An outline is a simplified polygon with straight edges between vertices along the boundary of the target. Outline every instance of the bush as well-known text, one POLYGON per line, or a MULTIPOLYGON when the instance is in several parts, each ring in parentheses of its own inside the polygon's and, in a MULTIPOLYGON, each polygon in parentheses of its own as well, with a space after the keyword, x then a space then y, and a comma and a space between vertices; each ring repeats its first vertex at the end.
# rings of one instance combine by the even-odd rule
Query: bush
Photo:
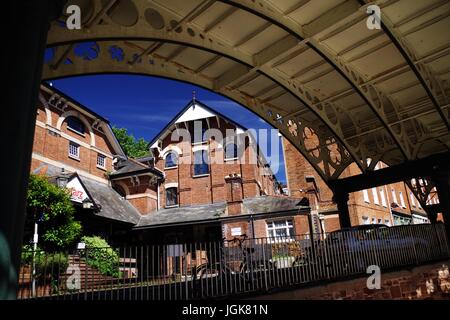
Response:
POLYGON ((59 252, 53 253, 43 253, 36 255, 36 266, 38 273, 43 274, 51 274, 54 279, 58 277, 61 274, 65 273, 67 269, 68 265, 68 257, 66 254, 59 252))
POLYGON ((119 277, 119 258, 118 251, 112 248, 103 238, 96 236, 91 237, 85 236, 81 239, 86 245, 86 249, 82 253, 86 258, 86 263, 92 267, 97 269, 101 274, 108 276, 119 277))
MULTIPOLYGON (((34 248, 32 244, 26 244, 28 245, 23 245, 21 255, 21 260, 22 264, 29 265, 31 265, 33 261, 33 254, 34 248)), ((36 255, 34 256, 44 254, 44 251, 38 246, 36 250, 36 255)))
POLYGON ((33 236, 34 223, 38 220, 39 228, 39 243, 45 251, 56 251, 65 250, 75 243, 81 234, 82 228, 80 222, 74 219, 75 209, 70 197, 70 192, 66 189, 60 188, 49 181, 47 177, 30 174, 27 196, 27 215, 24 242, 33 236))
POLYGON ((66 272, 68 265, 68 257, 66 254, 59 252, 49 253, 42 250, 38 247, 34 254, 33 249, 33 245, 24 245, 22 252, 22 264, 32 267, 34 258, 36 270, 36 276, 38 277, 49 276, 53 279, 57 279, 59 275, 66 272))

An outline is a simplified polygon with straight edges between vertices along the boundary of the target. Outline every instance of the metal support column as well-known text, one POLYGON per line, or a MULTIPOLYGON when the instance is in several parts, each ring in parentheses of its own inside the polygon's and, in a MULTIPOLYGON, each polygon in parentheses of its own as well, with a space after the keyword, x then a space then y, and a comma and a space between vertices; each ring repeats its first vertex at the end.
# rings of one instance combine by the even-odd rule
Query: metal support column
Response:
POLYGON ((334 190, 333 201, 337 204, 337 208, 339 213, 339 220, 341 229, 351 227, 351 223, 349 211, 348 207, 349 193, 339 190, 334 190))

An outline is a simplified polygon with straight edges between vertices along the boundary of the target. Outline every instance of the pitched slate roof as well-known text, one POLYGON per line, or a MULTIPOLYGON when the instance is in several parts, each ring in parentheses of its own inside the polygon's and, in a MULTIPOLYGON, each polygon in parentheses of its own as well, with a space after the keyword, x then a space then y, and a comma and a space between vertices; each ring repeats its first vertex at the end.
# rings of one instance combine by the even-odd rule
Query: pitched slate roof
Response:
POLYGON ((121 162, 121 167, 112 173, 110 175, 110 179, 113 179, 131 175, 136 175, 144 173, 153 173, 161 178, 165 175, 160 170, 152 166, 148 166, 134 159, 129 158, 121 162))
POLYGON ((243 199, 244 206, 251 212, 255 214, 264 213, 284 212, 289 211, 295 210, 301 208, 298 204, 301 199, 284 197, 264 196, 258 196, 260 197, 249 198, 243 199))
MULTIPOLYGON (((137 223, 141 216, 139 212, 125 199, 110 186, 107 184, 99 182, 84 176, 78 175, 78 177, 88 193, 89 196, 99 210, 92 213, 97 216, 133 225, 137 223)), ((49 176, 49 181, 56 184, 56 177, 63 175, 70 176, 71 174, 67 171, 63 173, 61 168, 48 164, 44 164, 32 172, 37 173, 41 170, 45 170, 46 175, 49 176)))
MULTIPOLYGON (((226 202, 161 209, 143 216, 125 199, 116 192, 112 187, 108 185, 83 176, 78 176, 83 185, 89 194, 89 196, 99 210, 93 214, 97 216, 133 225, 135 229, 148 228, 163 226, 200 223, 216 222, 229 219, 239 219, 246 216, 257 216, 264 215, 265 218, 274 217, 278 214, 304 214, 310 209, 299 205, 300 199, 280 196, 260 196, 252 198, 247 198, 243 200, 243 214, 236 216, 229 216, 226 212, 226 202)), ((61 175, 61 169, 51 165, 45 165, 51 181, 56 183, 56 177, 61 175)))
POLYGON ((119 194, 110 186, 85 177, 79 177, 89 192, 95 204, 99 207, 99 211, 94 213, 93 215, 135 225, 139 220, 141 215, 128 201, 119 194))
POLYGON ((174 208, 162 209, 142 217, 134 228, 139 229, 160 226, 177 225, 186 224, 216 222, 221 220, 234 219, 238 219, 244 216, 254 216, 263 215, 267 217, 276 215, 278 213, 287 214, 285 213, 300 214, 306 212, 309 208, 297 205, 301 199, 283 197, 265 196, 260 196, 252 198, 243 199, 243 214, 236 216, 229 216, 226 212, 226 202, 220 202, 211 204, 187 206, 174 208))

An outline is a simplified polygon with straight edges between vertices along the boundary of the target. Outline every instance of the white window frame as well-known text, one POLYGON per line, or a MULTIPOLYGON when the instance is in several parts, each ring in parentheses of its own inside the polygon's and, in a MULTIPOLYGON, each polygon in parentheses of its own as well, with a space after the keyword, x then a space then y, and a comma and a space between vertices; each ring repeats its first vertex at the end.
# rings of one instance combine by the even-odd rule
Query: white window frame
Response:
POLYGON ((406 206, 402 191, 399 192, 400 204, 402 208, 406 208, 406 206))
POLYGON ((172 208, 179 207, 179 196, 178 187, 172 186, 165 188, 165 208, 172 208), (169 206, 168 202, 167 193, 169 189, 175 189, 176 203, 177 204, 170 204, 169 206))
POLYGON ((69 141, 68 152, 68 156, 71 158, 78 160, 80 160, 80 145, 72 141, 69 141), (76 154, 75 154, 71 151, 76 150, 76 154))
POLYGON ((369 203, 370 203, 370 200, 367 189, 364 189, 363 191, 362 189, 364 202, 369 203))
POLYGON ((108 158, 104 155, 100 153, 98 153, 97 156, 96 164, 98 168, 105 169, 106 169, 106 158, 108 158), (99 162, 100 159, 102 159, 103 160, 99 162))
POLYGON ((365 216, 363 216, 362 219, 362 223, 363 225, 367 225, 370 224, 370 220, 369 217, 365 216))
POLYGON ((381 203, 383 207, 387 207, 387 203, 385 194, 382 186, 379 190, 381 198, 381 203))
POLYGON ((416 207, 415 197, 414 196, 412 192, 410 192, 410 201, 412 206, 415 207, 416 207))
POLYGON ((398 204, 397 196, 396 192, 394 188, 392 188, 391 191, 392 196, 393 200, 394 203, 398 204))
POLYGON ((378 205, 380 204, 377 190, 376 188, 372 188, 372 193, 374 200, 374 204, 378 205))
POLYGON ((174 169, 178 168, 179 158, 179 154, 174 150, 170 150, 166 152, 163 157, 164 165, 164 169, 167 170, 174 169), (174 154, 176 158, 176 162, 174 166, 170 166, 168 167, 166 162, 167 158, 170 154, 174 154))
POLYGON ((266 229, 268 240, 270 243, 277 242, 289 242, 295 240, 295 234, 294 219, 291 219, 287 218, 289 219, 273 220, 266 221, 266 229), (276 230, 280 230, 281 229, 285 229, 285 231, 289 235, 285 237, 281 237, 275 236, 276 230), (274 226, 278 222, 283 222, 286 224, 282 227, 278 226, 274 226), (269 223, 270 224, 274 225, 272 227, 269 227, 269 223), (273 236, 270 235, 270 231, 272 231, 273 236), (289 224, 289 220, 292 224, 290 227, 289 224))

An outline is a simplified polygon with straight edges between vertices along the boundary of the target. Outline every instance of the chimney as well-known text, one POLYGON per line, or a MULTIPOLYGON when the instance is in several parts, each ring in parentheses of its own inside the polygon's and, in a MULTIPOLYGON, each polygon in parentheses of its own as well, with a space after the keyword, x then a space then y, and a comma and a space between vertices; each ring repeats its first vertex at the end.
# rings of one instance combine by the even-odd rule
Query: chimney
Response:
POLYGON ((242 179, 240 175, 235 173, 233 173, 225 177, 225 179, 227 190, 227 211, 229 216, 238 215, 242 213, 243 194, 242 185, 242 179))

